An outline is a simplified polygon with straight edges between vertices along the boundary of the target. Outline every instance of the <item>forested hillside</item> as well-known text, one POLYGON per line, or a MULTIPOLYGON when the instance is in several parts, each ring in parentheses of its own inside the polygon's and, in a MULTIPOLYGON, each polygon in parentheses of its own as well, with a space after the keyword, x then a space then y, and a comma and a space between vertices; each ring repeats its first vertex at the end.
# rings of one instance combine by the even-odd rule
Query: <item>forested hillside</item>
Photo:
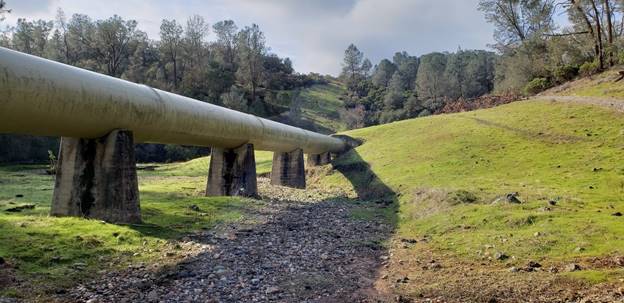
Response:
MULTIPOLYGON (((300 119, 301 107, 307 107, 307 90, 310 86, 330 83, 324 77, 315 74, 305 75, 295 73, 289 58, 281 58, 272 53, 259 26, 254 24, 240 28, 231 20, 220 21, 210 26, 203 17, 196 15, 183 21, 163 19, 161 24, 159 37, 148 37, 136 20, 128 20, 116 15, 107 19, 95 20, 86 15, 76 14, 68 18, 60 8, 55 20, 32 20, 20 19, 15 26, 0 34, 0 46, 112 76, 147 85, 207 102, 273 119, 288 117, 296 124, 308 129, 332 132, 336 130, 325 123, 337 119, 337 106, 330 108, 334 113, 327 113, 326 104, 313 103, 309 106, 324 106, 324 116, 317 117, 304 110, 305 119, 300 119)), ((0 162, 42 162, 48 160, 49 152, 57 153, 58 138, 0 135, 0 162)), ((144 162, 158 162, 184 160, 207 154, 208 149, 203 148, 142 144, 137 146, 137 160, 144 162)))
POLYGON ((526 1, 502 0, 480 0, 478 8, 484 13, 485 19, 495 27, 493 51, 471 50, 460 49, 453 53, 438 52, 416 56, 403 51, 395 54, 392 60, 384 59, 374 66, 356 46, 351 44, 345 51, 341 77, 348 89, 346 107, 348 114, 345 118, 351 128, 381 124, 404 119, 429 115, 458 100, 469 103, 476 98, 486 95, 504 96, 503 99, 531 95, 579 77, 590 76, 601 72, 617 64, 624 64, 624 1, 574 0, 562 1, 548 0, 526 1))

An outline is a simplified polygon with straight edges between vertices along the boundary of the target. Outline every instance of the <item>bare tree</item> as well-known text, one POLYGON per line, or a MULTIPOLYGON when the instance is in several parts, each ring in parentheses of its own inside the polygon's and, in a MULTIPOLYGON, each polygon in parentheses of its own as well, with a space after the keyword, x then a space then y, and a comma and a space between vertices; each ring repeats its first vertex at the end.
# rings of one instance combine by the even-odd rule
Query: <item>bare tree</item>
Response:
POLYGON ((480 0, 478 8, 484 12, 486 20, 495 25, 495 38, 501 45, 508 45, 524 41, 534 35, 549 32, 553 26, 554 0, 480 0))
POLYGON ((180 51, 182 43, 182 35, 183 31, 182 26, 178 24, 175 20, 171 20, 163 19, 162 23, 160 27, 160 36, 161 40, 160 42, 161 50, 166 58, 172 63, 173 69, 172 76, 174 89, 177 89, 179 76, 178 73, 178 67, 180 51))

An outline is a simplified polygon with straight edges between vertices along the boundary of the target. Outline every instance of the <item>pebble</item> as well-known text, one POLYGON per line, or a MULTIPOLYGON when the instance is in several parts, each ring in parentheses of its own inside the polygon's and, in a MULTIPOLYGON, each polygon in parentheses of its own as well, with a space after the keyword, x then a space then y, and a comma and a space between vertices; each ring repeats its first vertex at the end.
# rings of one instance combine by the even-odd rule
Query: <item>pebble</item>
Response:
POLYGON ((566 265, 565 268, 564 268, 566 272, 572 272, 581 270, 581 268, 578 264, 573 263, 566 265))

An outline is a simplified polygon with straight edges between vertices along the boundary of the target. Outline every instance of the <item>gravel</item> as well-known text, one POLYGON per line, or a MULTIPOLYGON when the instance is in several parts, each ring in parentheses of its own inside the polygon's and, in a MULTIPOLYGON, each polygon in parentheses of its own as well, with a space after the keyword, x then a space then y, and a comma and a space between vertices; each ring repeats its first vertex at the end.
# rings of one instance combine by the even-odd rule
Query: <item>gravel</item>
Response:
POLYGON ((359 205, 339 191, 297 190, 270 186, 264 178, 258 183, 262 197, 260 211, 248 222, 219 226, 215 229, 190 236, 182 246, 191 246, 199 250, 190 257, 172 266, 132 266, 125 270, 105 273, 97 279, 80 285, 57 297, 61 301, 102 302, 333 302, 356 302, 367 301, 366 293, 371 290, 385 250, 378 243, 391 235, 392 227, 380 219, 364 220, 354 219, 350 212, 359 205))

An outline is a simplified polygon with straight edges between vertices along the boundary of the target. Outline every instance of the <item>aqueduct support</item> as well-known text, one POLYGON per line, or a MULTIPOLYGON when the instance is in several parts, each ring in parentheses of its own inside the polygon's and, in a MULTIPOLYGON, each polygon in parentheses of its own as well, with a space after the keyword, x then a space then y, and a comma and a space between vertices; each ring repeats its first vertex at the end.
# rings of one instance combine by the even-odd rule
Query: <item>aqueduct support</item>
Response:
POLYGON ((273 158, 271 177, 271 184, 303 189, 306 185, 305 177, 304 154, 302 149, 297 149, 290 152, 275 152, 273 158))
POLYGON ((233 149, 213 148, 211 152, 211 158, 206 191, 206 196, 240 196, 253 197, 257 195, 256 167, 254 153, 254 148, 252 144, 246 144, 237 148, 233 149))
POLYGON ((115 130, 104 137, 93 139, 62 138, 51 210, 51 214, 57 216, 79 216, 99 219, 115 223, 141 223, 139 196, 134 149, 133 135, 131 131, 121 130, 115 130))

